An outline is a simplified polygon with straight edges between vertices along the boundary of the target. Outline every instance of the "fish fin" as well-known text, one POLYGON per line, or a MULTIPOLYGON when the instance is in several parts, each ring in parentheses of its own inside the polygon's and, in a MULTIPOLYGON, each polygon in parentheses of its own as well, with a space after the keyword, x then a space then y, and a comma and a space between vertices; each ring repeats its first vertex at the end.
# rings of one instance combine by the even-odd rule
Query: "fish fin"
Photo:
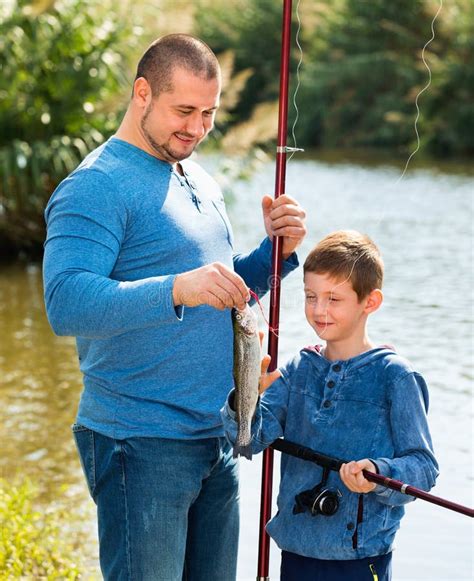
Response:
POLYGON ((244 445, 235 444, 233 450, 233 458, 237 458, 239 456, 245 456, 248 460, 252 460, 252 452, 251 445, 252 444, 244 445))

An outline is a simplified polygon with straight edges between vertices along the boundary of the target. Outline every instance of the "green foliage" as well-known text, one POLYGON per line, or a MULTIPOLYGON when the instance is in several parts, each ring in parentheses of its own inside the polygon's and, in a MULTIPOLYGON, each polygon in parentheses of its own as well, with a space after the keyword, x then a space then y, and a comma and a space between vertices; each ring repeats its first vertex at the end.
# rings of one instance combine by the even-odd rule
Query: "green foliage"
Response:
MULTIPOLYGON (((438 0, 400 0, 394 3, 383 0, 314 0, 300 5, 304 57, 298 101, 300 116, 297 132, 298 145, 332 147, 380 147, 405 153, 413 148, 416 139, 414 125, 416 113, 415 98, 428 82, 429 74, 421 58, 422 47, 431 38, 431 23, 440 5, 438 0)), ((473 11, 473 0, 453 0, 444 4, 435 24, 436 37, 424 53, 433 74, 431 87, 422 94, 419 102, 421 114, 418 125, 424 150, 446 155, 467 155, 474 149, 474 101, 474 74, 470 63, 474 40, 474 19, 468 17, 473 11)), ((255 104, 274 99, 278 92, 282 3, 269 0, 236 0, 232 2, 199 0, 202 9, 197 11, 195 33, 205 38, 216 51, 231 50, 236 54, 236 72, 250 66, 252 74, 242 98, 234 112, 234 122, 249 118, 255 104)), ((293 41, 291 81, 294 89, 296 50, 293 41)), ((294 114, 290 106, 290 124, 294 114)))
MULTIPOLYGON (((269 0, 198 0, 189 4, 164 0, 126 0, 122 3, 105 0, 0 0, 0 238, 0 247, 13 253, 40 254, 44 238, 43 207, 56 186, 87 154, 116 130, 131 89, 125 79, 126 57, 135 51, 142 32, 148 39, 163 31, 156 26, 169 19, 170 30, 187 15, 189 26, 194 18, 194 33, 207 41, 223 62, 224 91, 214 137, 225 152, 240 154, 246 167, 248 151, 274 138, 277 123, 275 105, 279 90, 282 1, 269 0), (149 28, 141 31, 133 25, 141 19, 149 28)), ((431 35, 431 21, 439 6, 439 0, 330 0, 314 0, 300 3, 304 57, 298 101, 300 117, 296 130, 298 145, 330 147, 382 147, 393 151, 412 152, 415 141, 415 97, 428 82, 428 72, 421 59, 421 50, 431 35)), ((445 3, 435 25, 436 37, 425 53, 433 75, 431 87, 421 95, 419 127, 422 149, 440 155, 468 155, 474 153, 474 70, 471 65, 474 42, 474 21, 472 14, 474 0, 452 0, 445 3)), ((297 21, 293 17, 290 93, 295 89, 296 65, 299 55, 294 41, 297 21)), ((290 125, 295 113, 290 105, 290 125)))
POLYGON ((355 147, 360 146, 403 148, 410 146, 415 136, 413 122, 416 111, 414 105, 415 96, 427 82, 428 74, 419 57, 423 45, 430 36, 431 13, 423 0, 401 0, 396 3, 388 3, 383 0, 374 0, 369 3, 356 0, 346 0, 342 15, 329 21, 323 32, 326 42, 326 48, 313 53, 309 64, 304 73, 303 105, 304 139, 311 143, 323 143, 329 146, 355 147), (319 105, 312 110, 304 105, 315 102, 319 105))
POLYGON ((98 0, 64 0, 48 3, 50 8, 37 14, 28 1, 14 0, 0 8, 0 121, 2 128, 0 139, 0 235, 13 246, 29 250, 44 240, 43 208, 54 188, 77 165, 87 152, 97 146, 117 128, 119 112, 110 106, 125 87, 123 46, 130 47, 131 30, 127 20, 122 18, 120 12, 109 10, 111 3, 98 0))
POLYGON ((13 579, 73 580, 80 578, 80 572, 75 561, 75 549, 64 541, 63 524, 70 520, 69 516, 56 507, 42 513, 35 509, 33 505, 37 499, 37 492, 29 482, 11 486, 5 480, 0 480, 0 581, 9 581, 13 579))
MULTIPOLYGON (((237 0, 233 2, 226 0, 214 0, 210 3, 206 0, 197 0, 198 8, 195 15, 195 33, 206 41, 217 54, 230 49, 235 56, 235 71, 241 71, 250 69, 252 73, 233 112, 235 120, 240 121, 249 117, 251 112, 256 104, 277 99, 279 90, 279 73, 281 45, 281 19, 282 3, 271 0, 237 0)), ((293 57, 292 69, 296 63, 293 57)), ((297 29, 294 25, 293 32, 297 29)))
POLYGON ((474 69, 472 65, 472 58, 474 54, 474 18, 467 15, 474 14, 474 0, 457 0, 447 6, 445 16, 442 21, 444 37, 448 39, 444 48, 442 60, 438 64, 436 68, 438 79, 427 97, 427 116, 429 120, 427 147, 438 155, 450 155, 457 154, 473 156, 474 152, 474 69))

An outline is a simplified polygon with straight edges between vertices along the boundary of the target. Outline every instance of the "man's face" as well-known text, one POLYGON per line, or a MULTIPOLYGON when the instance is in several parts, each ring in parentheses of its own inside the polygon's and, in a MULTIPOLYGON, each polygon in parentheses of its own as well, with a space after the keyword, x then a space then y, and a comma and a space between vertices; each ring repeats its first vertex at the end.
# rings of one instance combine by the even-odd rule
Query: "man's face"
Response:
POLYGON ((363 327, 366 317, 366 300, 359 301, 357 293, 352 289, 352 283, 348 280, 336 279, 325 274, 307 272, 304 277, 305 289, 305 315, 310 325, 323 340, 336 342, 347 340, 363 327))
POLYGON ((215 115, 219 105, 220 87, 220 79, 207 80, 192 73, 182 68, 176 67, 172 74, 171 91, 163 92, 153 98, 143 114, 141 121, 141 129, 146 140, 157 157, 171 163, 175 163, 189 157, 197 146, 207 135, 213 127, 215 115))

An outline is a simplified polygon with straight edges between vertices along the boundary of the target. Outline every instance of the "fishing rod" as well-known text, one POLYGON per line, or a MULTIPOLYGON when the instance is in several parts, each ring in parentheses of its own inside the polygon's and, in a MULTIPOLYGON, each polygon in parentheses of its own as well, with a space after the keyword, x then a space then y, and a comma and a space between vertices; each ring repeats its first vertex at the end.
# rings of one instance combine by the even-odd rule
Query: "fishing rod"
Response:
MULTIPOLYGON (((280 68, 279 114, 276 156, 275 199, 285 193, 287 140, 288 100, 290 48, 291 32, 292 0, 284 0, 283 5, 282 30, 282 38, 280 68)), ((270 447, 264 451, 262 464, 261 502, 260 515, 257 581, 265 581, 269 579, 269 566, 270 540, 265 529, 267 523, 270 519, 271 513, 273 473, 273 451, 270 447)), ((270 291, 270 302, 269 325, 275 332, 269 333, 268 344, 268 352, 271 357, 270 372, 276 369, 278 364, 278 339, 282 259, 282 238, 275 236, 273 240, 272 261, 272 273, 270 291)))
MULTIPOLYGON (((377 484, 387 487, 391 489, 414 497, 473 518, 474 516, 474 509, 464 506, 442 498, 428 493, 422 490, 399 481, 364 469, 363 474, 366 479, 377 484)), ((326 469, 338 472, 342 465, 348 461, 335 458, 325 455, 306 447, 294 443, 285 439, 277 439, 272 443, 270 447, 283 453, 308 461, 312 462, 326 469)))

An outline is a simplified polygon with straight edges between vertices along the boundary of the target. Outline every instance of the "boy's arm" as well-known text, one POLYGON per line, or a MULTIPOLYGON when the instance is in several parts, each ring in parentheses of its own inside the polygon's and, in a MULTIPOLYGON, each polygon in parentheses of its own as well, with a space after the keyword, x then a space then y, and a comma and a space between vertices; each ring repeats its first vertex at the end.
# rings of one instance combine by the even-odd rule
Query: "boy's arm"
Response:
MULTIPOLYGON (((252 423, 251 431, 252 439, 251 445, 252 449, 252 453, 256 454, 269 446, 274 440, 283 435, 286 421, 289 393, 287 381, 284 377, 280 377, 268 388, 263 397, 258 400, 252 423)), ((233 444, 236 442, 238 426, 236 418, 236 414, 233 403, 235 390, 232 390, 229 394, 225 405, 221 410, 221 414, 227 439, 233 444)))
MULTIPOLYGON (((392 386, 391 401, 391 424, 394 446, 394 458, 374 458, 373 461, 380 474, 396 479, 426 491, 432 488, 438 475, 438 464, 435 458, 427 418, 428 402, 429 402, 427 386, 422 376, 417 373, 407 373, 392 386)), ((377 484, 374 490, 375 495, 380 502, 390 505, 402 505, 415 499, 411 496, 405 495, 377 484)))

